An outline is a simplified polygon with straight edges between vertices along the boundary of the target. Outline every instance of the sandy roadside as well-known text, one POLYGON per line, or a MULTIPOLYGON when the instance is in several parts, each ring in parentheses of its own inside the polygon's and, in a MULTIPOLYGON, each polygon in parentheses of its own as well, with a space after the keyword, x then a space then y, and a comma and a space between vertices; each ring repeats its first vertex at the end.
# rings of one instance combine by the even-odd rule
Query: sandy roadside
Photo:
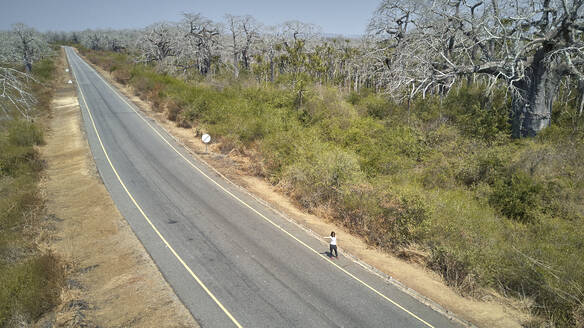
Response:
POLYGON ((92 64, 106 79, 141 109, 144 114, 154 119, 196 157, 200 159, 234 183, 244 188, 255 197, 264 201, 290 219, 317 235, 326 236, 332 231, 337 231, 339 246, 343 252, 371 266, 383 274, 391 277, 415 292, 422 299, 426 298, 441 308, 444 312, 453 314, 464 321, 480 327, 521 327, 521 323, 529 320, 529 314, 522 310, 522 305, 516 301, 506 299, 494 292, 489 292, 480 300, 461 296, 445 284, 440 276, 419 264, 405 261, 397 257, 370 247, 360 237, 351 234, 348 230, 330 221, 305 212, 273 186, 263 179, 249 174, 252 165, 248 156, 243 156, 234 152, 227 155, 221 154, 218 144, 209 145, 209 153, 206 153, 205 146, 192 130, 178 127, 172 122, 167 120, 164 113, 154 111, 149 103, 136 96, 131 87, 117 83, 109 73, 92 64))
POLYGON ((44 239, 44 245, 62 258, 67 265, 67 285, 61 295, 62 303, 54 313, 48 315, 38 323, 39 327, 198 327, 198 325, 167 283, 148 254, 116 207, 97 173, 83 129, 80 110, 74 84, 65 83, 72 77, 65 72, 66 60, 62 50, 57 66, 59 83, 55 95, 45 146, 41 147, 41 153, 47 164, 46 175, 42 187, 47 199, 47 219, 53 230, 44 239))

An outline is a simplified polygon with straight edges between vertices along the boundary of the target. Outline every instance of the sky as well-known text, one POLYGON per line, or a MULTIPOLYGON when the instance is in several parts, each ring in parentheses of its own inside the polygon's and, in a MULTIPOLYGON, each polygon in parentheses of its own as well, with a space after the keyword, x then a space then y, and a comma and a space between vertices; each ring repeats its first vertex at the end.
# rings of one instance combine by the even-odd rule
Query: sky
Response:
POLYGON ((321 26, 324 33, 350 36, 363 34, 370 19, 381 0, 213 0, 62 0, 0 0, 0 30, 9 30, 13 23, 23 23, 40 31, 80 31, 86 29, 109 29, 142 28, 156 22, 167 21, 180 21, 182 12, 191 12, 198 13, 217 22, 223 20, 225 14, 240 15, 250 14, 265 25, 275 25, 290 20, 297 20, 321 26))

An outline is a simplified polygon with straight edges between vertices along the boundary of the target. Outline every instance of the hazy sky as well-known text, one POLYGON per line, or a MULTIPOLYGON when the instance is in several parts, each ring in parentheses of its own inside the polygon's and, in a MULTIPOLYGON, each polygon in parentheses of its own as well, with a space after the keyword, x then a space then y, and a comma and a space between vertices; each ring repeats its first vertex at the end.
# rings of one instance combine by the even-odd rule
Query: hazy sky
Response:
POLYGON ((222 21, 225 14, 241 15, 250 14, 265 25, 274 25, 289 20, 297 20, 317 24, 323 28, 323 32, 350 35, 363 33, 373 12, 382 0, 209 0, 62 0, 0 0, 0 30, 10 29, 12 23, 21 22, 42 31, 64 31, 111 28, 115 29, 128 28, 140 28, 161 21, 179 21, 181 12, 198 12, 215 21, 222 21))

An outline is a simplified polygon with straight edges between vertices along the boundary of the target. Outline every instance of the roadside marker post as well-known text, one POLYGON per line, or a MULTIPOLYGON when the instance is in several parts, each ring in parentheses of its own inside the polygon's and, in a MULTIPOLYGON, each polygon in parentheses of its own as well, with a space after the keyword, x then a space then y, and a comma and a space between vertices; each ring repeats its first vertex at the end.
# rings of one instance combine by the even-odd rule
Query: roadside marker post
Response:
POLYGON ((208 153, 208 145, 211 140, 211 136, 208 134, 203 134, 202 139, 203 143, 205 143, 205 153, 209 154, 208 153))

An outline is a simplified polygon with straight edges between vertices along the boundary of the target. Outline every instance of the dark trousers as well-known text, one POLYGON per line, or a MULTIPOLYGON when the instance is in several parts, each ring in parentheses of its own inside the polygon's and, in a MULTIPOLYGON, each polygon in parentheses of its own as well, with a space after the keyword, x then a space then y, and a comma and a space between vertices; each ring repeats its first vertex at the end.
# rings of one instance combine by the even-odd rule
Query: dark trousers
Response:
POLYGON ((337 246, 338 245, 332 245, 331 243, 330 248, 330 253, 332 257, 333 255, 333 250, 335 254, 335 257, 338 257, 337 246))

